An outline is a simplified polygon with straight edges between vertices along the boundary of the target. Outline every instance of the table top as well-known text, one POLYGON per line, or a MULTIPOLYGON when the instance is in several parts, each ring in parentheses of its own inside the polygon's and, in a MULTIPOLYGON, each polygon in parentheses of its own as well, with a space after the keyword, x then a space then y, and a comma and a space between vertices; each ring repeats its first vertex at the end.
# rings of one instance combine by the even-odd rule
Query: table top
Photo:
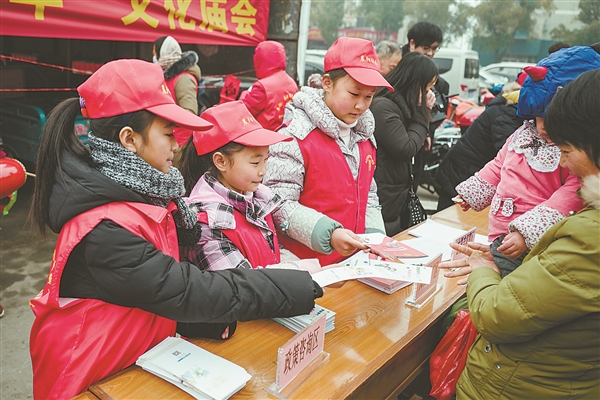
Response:
MULTIPOLYGON (((412 289, 412 285, 389 295, 356 281, 350 281, 338 289, 326 288, 324 296, 315 302, 335 312, 335 329, 325 335, 324 351, 330 353, 331 357, 294 392, 292 398, 325 398, 338 399, 352 396, 364 382, 390 362, 397 354, 416 340, 427 329, 440 320, 453 303, 464 294, 464 287, 456 285, 456 279, 445 279, 441 273, 438 281, 443 285, 441 290, 420 309, 405 305, 405 300, 412 289)), ((189 339, 195 344, 245 368, 252 378, 245 387, 231 398, 237 399, 268 398, 267 389, 275 380, 278 349, 294 336, 294 332, 271 320, 259 320, 239 323, 235 333, 229 340, 189 339)), ((101 398, 184 398, 188 395, 164 381, 136 367, 131 367, 90 387, 90 391, 101 398)), ((487 227, 487 213, 462 212, 457 205, 436 214, 432 219, 458 228, 487 227)), ((408 234, 404 232, 395 236, 398 240, 409 239, 408 234)), ((479 228, 478 233, 487 234, 486 228, 479 228)))

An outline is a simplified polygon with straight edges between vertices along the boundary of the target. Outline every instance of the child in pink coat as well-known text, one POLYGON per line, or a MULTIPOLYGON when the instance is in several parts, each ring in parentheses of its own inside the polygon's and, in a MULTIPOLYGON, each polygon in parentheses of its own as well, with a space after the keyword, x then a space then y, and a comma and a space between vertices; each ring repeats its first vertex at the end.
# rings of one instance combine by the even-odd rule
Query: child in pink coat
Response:
POLYGON ((550 227, 568 215, 581 209, 583 205, 578 193, 580 185, 576 177, 570 174, 569 170, 560 166, 560 149, 550 141, 544 129, 545 110, 555 92, 582 73, 591 69, 600 68, 600 55, 589 46, 578 46, 559 51, 540 61, 537 66, 526 68, 527 78, 520 92, 517 115, 528 120, 509 137, 496 157, 480 171, 456 187, 458 195, 455 200, 465 211, 469 208, 479 211, 490 205, 488 232, 492 254, 504 277, 518 266, 527 253, 550 227))

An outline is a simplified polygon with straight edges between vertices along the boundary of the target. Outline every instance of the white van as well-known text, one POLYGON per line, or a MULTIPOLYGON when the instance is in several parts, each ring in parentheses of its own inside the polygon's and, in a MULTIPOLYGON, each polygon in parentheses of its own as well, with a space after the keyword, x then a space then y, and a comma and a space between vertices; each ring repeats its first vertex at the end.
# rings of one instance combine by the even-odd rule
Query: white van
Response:
POLYGON ((478 53, 473 50, 466 50, 441 48, 435 55, 433 60, 438 66, 440 74, 449 84, 449 95, 458 95, 463 98, 478 103, 480 86, 479 75, 479 60, 478 53))

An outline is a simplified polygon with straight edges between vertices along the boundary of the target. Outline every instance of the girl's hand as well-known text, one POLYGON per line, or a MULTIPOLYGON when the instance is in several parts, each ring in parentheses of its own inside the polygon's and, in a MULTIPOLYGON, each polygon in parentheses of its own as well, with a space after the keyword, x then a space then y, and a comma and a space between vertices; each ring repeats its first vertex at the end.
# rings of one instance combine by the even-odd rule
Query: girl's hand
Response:
POLYGON ((229 326, 227 326, 223 332, 221 336, 222 339, 224 340, 228 338, 229 336, 229 326))
POLYGON ((331 246, 339 253, 344 256, 348 256, 352 254, 356 249, 360 249, 364 250, 368 247, 363 243, 363 239, 358 236, 350 230, 341 228, 336 228, 332 233, 330 240, 331 246))
POLYGON ((468 203, 463 199, 461 195, 458 195, 453 198, 452 199, 453 202, 461 207, 462 211, 466 212, 466 211, 470 209, 470 207, 468 203))
POLYGON ((468 247, 452 243, 449 244, 453 249, 468 256, 468 257, 459 260, 443 262, 439 264, 439 267, 443 269, 451 269, 451 271, 443 273, 446 278, 460 277, 463 276, 465 277, 456 283, 462 286, 468 282, 468 276, 474 269, 482 267, 488 267, 500 274, 500 271, 494 262, 488 245, 481 244, 479 243, 469 242, 468 247))
POLYGON ((517 258, 523 254, 527 249, 525 241, 522 235, 517 231, 509 233, 502 241, 502 245, 498 247, 498 251, 499 251, 506 256, 512 258, 517 258))
POLYGON ((436 97, 432 90, 431 89, 427 92, 426 97, 426 107, 430 109, 432 109, 435 104, 436 100, 436 97))

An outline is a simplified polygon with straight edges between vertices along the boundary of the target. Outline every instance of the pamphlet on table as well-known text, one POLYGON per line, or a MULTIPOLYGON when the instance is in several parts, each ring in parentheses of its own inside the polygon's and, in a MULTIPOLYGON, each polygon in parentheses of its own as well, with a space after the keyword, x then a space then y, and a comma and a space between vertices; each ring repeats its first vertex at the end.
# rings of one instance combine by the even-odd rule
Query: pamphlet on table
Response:
POLYGON ((136 363, 145 370, 168 381, 197 399, 227 399, 244 387, 251 377, 244 368, 205 350, 181 338, 169 337, 139 357, 136 363))

